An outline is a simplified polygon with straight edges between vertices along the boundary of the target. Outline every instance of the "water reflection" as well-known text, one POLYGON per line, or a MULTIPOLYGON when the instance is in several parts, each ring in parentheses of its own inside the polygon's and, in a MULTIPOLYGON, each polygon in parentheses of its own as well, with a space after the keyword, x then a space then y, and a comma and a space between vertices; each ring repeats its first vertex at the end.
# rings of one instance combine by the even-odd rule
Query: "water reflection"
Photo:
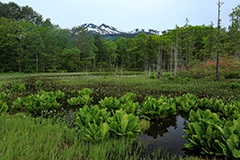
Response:
POLYGON ((147 145, 147 147, 150 152, 155 150, 161 147, 161 148, 165 149, 169 152, 174 153, 180 155, 185 155, 184 144, 189 142, 185 139, 181 137, 187 134, 182 130, 187 127, 186 126, 188 122, 188 114, 177 114, 179 115, 172 116, 163 120, 159 122, 153 122, 148 130, 147 130, 142 134, 138 137, 138 140, 143 142, 143 144, 147 145))

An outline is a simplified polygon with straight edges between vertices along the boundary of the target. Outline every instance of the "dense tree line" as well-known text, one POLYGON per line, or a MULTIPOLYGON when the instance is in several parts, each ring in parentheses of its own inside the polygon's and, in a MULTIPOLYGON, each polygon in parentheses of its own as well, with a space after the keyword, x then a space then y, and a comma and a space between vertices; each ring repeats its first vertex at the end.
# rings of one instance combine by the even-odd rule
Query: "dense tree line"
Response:
MULTIPOLYGON (((155 35, 147 35, 143 33, 138 34, 135 38, 127 38, 121 37, 114 42, 105 40, 101 35, 97 34, 90 36, 90 33, 82 27, 75 27, 71 29, 63 29, 58 26, 51 23, 50 19, 43 20, 42 16, 36 12, 29 6, 19 6, 13 2, 6 4, 0 2, 0 68, 1 72, 7 72, 11 71, 18 72, 32 72, 79 71, 91 70, 92 71, 115 71, 120 69, 133 70, 158 71, 159 76, 164 68, 171 71, 175 68, 185 68, 201 61, 205 61, 216 57, 217 35, 217 31, 212 22, 210 25, 194 26, 190 25, 187 18, 186 23, 183 27, 177 27, 171 31, 165 33, 161 36, 155 35)), ((220 56, 226 56, 233 55, 240 56, 240 4, 230 13, 230 25, 227 30, 226 28, 220 28, 220 56)))

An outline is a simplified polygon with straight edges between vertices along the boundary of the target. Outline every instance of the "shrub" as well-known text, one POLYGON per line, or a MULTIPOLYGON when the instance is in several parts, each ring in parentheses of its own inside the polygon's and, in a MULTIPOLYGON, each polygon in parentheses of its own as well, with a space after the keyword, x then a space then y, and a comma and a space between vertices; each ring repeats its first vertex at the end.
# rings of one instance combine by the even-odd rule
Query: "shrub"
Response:
POLYGON ((136 94, 134 93, 126 93, 126 94, 119 98, 119 100, 122 104, 134 101, 136 100, 136 94))
POLYGON ((41 115, 42 112, 47 111, 57 110, 62 105, 57 102, 57 97, 52 94, 48 92, 42 92, 44 93, 39 93, 27 96, 28 97, 25 97, 23 102, 24 108, 26 108, 28 112, 34 115, 41 115))
POLYGON ((0 93, 0 102, 1 100, 5 102, 8 101, 9 97, 6 93, 0 93))
POLYGON ((150 75, 150 79, 156 79, 157 77, 155 73, 153 71, 150 75))
POLYGON ((108 109, 101 109, 96 105, 94 106, 90 106, 92 107, 85 106, 79 110, 80 111, 76 113, 76 121, 75 123, 77 127, 77 130, 80 136, 83 137, 84 140, 96 143, 105 139, 109 137, 109 128, 108 124, 110 113, 106 111, 108 109))
POLYGON ((83 89, 79 91, 78 90, 78 95, 81 96, 86 95, 90 95, 88 96, 92 95, 93 91, 92 90, 88 88, 85 88, 83 89))
MULTIPOLYGON (((206 61, 208 62, 204 62, 198 63, 184 70, 181 70, 181 75, 186 75, 186 76, 198 78, 203 77, 212 78, 210 77, 215 77, 216 71, 216 61, 206 61)), ((240 76, 240 69, 239 64, 240 66, 240 61, 239 57, 233 56, 230 56, 226 57, 221 57, 219 60, 219 67, 220 65, 219 72, 220 76, 223 76, 228 79, 229 78, 239 78, 240 76)))
POLYGON ((22 92, 26 91, 26 88, 24 84, 22 83, 15 83, 13 86, 13 90, 18 92, 22 92))
POLYGON ((0 116, 6 112, 8 110, 8 106, 7 105, 5 101, 4 103, 1 99, 0 102, 0 116))
POLYGON ((236 82, 233 82, 229 84, 229 87, 233 89, 240 88, 240 84, 236 82))
POLYGON ((88 105, 93 98, 90 97, 90 95, 84 95, 82 96, 74 97, 67 100, 68 104, 72 106, 80 106, 78 105, 83 106, 88 105))
POLYGON ((33 73, 33 71, 29 69, 26 69, 22 72, 27 73, 33 73))
POLYGON ((113 115, 115 111, 120 109, 121 105, 120 101, 115 97, 114 98, 112 97, 106 97, 100 101, 99 102, 100 107, 103 108, 107 108, 108 111, 112 112, 113 115))
POLYGON ((236 72, 225 73, 225 76, 223 76, 227 79, 235 79, 240 78, 240 73, 235 71, 236 72))
POLYGON ((147 97, 145 97, 145 99, 143 103, 142 102, 142 106, 140 114, 143 118, 145 118, 149 120, 156 120, 160 119, 165 118, 172 114, 176 114, 176 106, 174 102, 173 104, 171 100, 167 100, 167 99, 168 98, 163 96, 158 99, 154 98, 150 96, 147 97))
POLYGON ((176 78, 172 75, 170 76, 168 76, 168 80, 174 80, 176 78))
POLYGON ((128 137, 130 141, 131 141, 135 140, 138 135, 141 131, 141 130, 138 123, 139 120, 140 119, 132 114, 128 114, 124 111, 122 110, 118 110, 113 116, 111 119, 110 128, 111 132, 119 137, 128 137))
POLYGON ((201 111, 203 110, 197 110, 197 112, 191 111, 190 114, 190 122, 188 125, 188 129, 183 130, 189 135, 183 137, 189 140, 189 144, 185 144, 186 149, 202 151, 200 152, 203 154, 217 155, 229 157, 231 159, 240 159, 240 148, 239 150, 240 142, 240 119, 238 115, 235 119, 226 121, 226 119, 220 119, 220 117, 217 113, 213 113, 209 110, 201 111))
POLYGON ((37 86, 40 86, 44 83, 42 81, 38 80, 35 82, 36 87, 37 86))

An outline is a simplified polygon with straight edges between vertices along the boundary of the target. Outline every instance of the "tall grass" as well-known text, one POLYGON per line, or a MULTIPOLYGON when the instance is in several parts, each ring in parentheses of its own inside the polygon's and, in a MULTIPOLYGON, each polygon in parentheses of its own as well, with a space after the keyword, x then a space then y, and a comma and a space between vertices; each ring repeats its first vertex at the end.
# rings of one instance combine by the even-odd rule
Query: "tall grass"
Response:
MULTIPOLYGON (((64 126, 59 122, 57 122, 52 119, 45 119, 41 117, 37 118, 32 118, 23 114, 19 114, 15 115, 8 115, 0 117, 0 159, 3 160, 23 159, 24 160, 28 159, 35 160, 58 159, 76 159, 83 160, 87 159, 94 160, 96 159, 101 160, 112 159, 116 160, 139 159, 157 159, 155 160, 164 159, 182 159, 184 158, 178 156, 169 154, 162 150, 159 150, 155 152, 148 152, 147 148, 143 146, 140 142, 136 142, 131 144, 125 139, 110 139, 104 142, 96 144, 88 143, 80 139, 74 129, 70 129, 64 126)), ((194 157, 187 158, 184 159, 198 159, 194 157)))

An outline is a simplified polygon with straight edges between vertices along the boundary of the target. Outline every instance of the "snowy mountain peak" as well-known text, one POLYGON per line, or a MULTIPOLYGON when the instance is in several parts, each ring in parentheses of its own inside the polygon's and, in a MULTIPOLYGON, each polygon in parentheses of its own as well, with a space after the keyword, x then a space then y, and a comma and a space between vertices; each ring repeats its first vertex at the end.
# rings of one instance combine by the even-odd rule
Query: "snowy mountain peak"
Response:
POLYGON ((103 35, 107 35, 124 34, 128 34, 132 35, 133 34, 138 34, 142 32, 146 33, 147 35, 151 34, 158 35, 162 35, 162 32, 156 30, 150 29, 140 29, 138 28, 133 30, 129 32, 126 32, 119 30, 116 28, 112 26, 105 24, 104 23, 98 26, 92 23, 88 23, 81 25, 81 26, 85 28, 89 31, 93 33, 98 33, 103 35))
POLYGON ((81 25, 81 26, 86 28, 88 31, 103 34, 101 35, 112 34, 120 34, 123 32, 121 32, 115 28, 115 27, 104 24, 104 23, 99 26, 96 25, 91 23, 89 23, 85 24, 81 25))
POLYGON ((137 34, 143 32, 147 34, 161 35, 162 35, 162 32, 156 30, 150 29, 140 29, 138 28, 133 30, 129 33, 133 34, 137 34))

